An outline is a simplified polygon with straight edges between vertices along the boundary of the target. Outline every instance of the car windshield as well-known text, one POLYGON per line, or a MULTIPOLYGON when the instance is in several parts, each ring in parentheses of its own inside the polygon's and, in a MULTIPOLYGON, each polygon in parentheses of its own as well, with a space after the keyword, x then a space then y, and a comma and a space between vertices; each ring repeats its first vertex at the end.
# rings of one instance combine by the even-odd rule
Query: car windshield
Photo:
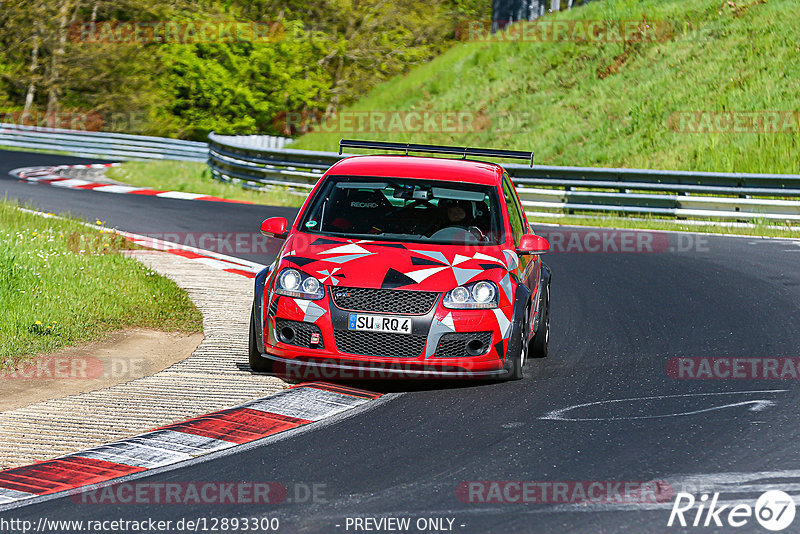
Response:
POLYGON ((495 187, 459 182, 445 182, 400 178, 360 178, 333 176, 328 178, 301 221, 301 228, 308 232, 341 236, 368 237, 372 239, 448 243, 497 244, 503 240, 503 226, 495 187))

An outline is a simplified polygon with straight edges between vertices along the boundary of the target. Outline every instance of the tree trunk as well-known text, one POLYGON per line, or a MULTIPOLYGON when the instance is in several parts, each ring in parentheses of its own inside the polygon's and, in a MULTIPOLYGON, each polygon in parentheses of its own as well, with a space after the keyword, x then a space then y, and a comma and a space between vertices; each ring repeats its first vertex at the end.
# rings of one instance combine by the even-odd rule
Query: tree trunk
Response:
POLYGON ((30 75, 31 77, 26 94, 23 112, 23 117, 27 116, 30 112, 36 92, 36 82, 35 84, 36 71, 38 70, 40 41, 39 30, 37 25, 34 36, 33 48, 31 54, 31 63, 29 69, 30 75))
POLYGON ((60 65, 65 52, 68 33, 69 18, 69 14, 71 6, 69 0, 62 0, 61 6, 59 12, 59 25, 57 37, 57 43, 52 53, 48 83, 48 98, 47 111, 48 121, 55 119, 55 114, 58 110, 60 91, 60 65))

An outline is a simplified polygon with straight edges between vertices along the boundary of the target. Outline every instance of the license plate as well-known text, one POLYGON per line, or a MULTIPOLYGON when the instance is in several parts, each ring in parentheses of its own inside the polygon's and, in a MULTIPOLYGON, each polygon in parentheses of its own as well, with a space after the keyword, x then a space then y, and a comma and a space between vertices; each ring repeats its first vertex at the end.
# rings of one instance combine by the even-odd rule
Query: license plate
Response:
POLYGON ((349 314, 349 330, 396 333, 403 334, 411 334, 412 321, 408 318, 401 318, 390 316, 375 315, 355 314, 349 314))

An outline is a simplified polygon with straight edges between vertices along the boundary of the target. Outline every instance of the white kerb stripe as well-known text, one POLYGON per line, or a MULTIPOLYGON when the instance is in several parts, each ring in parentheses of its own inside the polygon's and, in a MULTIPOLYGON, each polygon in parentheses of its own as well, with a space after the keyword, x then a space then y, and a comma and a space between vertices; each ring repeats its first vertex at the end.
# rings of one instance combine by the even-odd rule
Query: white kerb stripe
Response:
POLYGON ((190 193, 173 191, 167 191, 169 192, 160 193, 154 196, 165 198, 185 199, 190 200, 196 199, 196 198, 208 196, 208 195, 190 193))
POLYGON ((15 490, 12 489, 0 488, 0 504, 4 504, 36 496, 36 494, 29 493, 15 490))
POLYGON ((38 182, 39 181, 54 180, 58 180, 63 181, 62 177, 57 175, 51 174, 42 174, 44 175, 39 175, 35 177, 25 176, 25 180, 32 181, 38 182))
POLYGON ((193 260, 207 265, 218 269, 241 268, 243 266, 236 264, 231 263, 221 260, 217 260, 212 258, 206 257, 201 257, 199 258, 193 258, 193 260))
POLYGON ((95 183, 90 181, 77 179, 70 179, 66 180, 53 181, 51 185, 61 187, 75 187, 95 183))
POLYGON ((132 466, 147 468, 153 468, 172 464, 192 458, 191 455, 175 451, 169 451, 129 441, 121 441, 83 451, 69 456, 97 459, 132 466))
POLYGON ((367 402, 370 400, 309 387, 300 387, 282 391, 271 397, 246 403, 243 407, 312 421, 316 421, 347 410, 367 402))
POLYGON ((94 191, 98 191, 110 193, 128 193, 134 191, 146 190, 147 188, 127 186, 115 185, 105 185, 93 189, 94 191))
POLYGON ((231 447, 236 445, 235 443, 204 436, 171 430, 158 430, 131 438, 127 441, 158 449, 162 449, 190 455, 194 457, 202 455, 210 452, 231 447))

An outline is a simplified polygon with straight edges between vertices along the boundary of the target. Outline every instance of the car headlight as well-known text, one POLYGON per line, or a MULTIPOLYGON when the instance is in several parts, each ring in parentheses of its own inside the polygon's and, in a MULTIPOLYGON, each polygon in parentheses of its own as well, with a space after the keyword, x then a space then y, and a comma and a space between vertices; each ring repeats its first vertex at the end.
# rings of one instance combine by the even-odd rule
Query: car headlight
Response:
POLYGON ((444 298, 443 304, 446 308, 457 309, 469 309, 496 308, 498 305, 498 294, 497 287, 493 282, 485 281, 479 281, 474 283, 463 286, 459 286, 447 293, 444 298))
POLYGON ((279 273, 275 291, 277 294, 310 300, 318 300, 324 297, 324 288, 317 279, 311 276, 292 268, 286 268, 279 273))

